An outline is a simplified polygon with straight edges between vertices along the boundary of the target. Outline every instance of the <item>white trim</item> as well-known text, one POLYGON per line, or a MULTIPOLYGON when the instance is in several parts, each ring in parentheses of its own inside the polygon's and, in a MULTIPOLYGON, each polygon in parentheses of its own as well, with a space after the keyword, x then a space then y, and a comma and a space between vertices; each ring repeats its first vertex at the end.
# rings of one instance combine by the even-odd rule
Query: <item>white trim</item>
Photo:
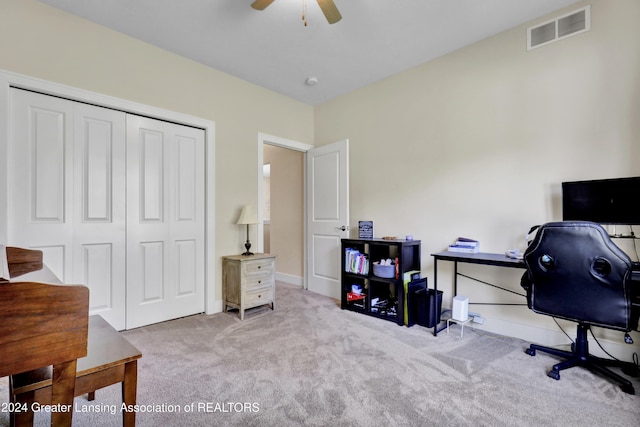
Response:
POLYGON ((303 283, 303 277, 296 276, 288 274, 282 273, 276 273, 275 276, 276 281, 284 282, 285 283, 302 287, 303 283))
POLYGON ((216 292, 215 231, 215 122, 209 120, 134 102, 98 93, 5 71, 0 69, 0 167, 2 171, 0 175, 0 243, 7 241, 8 223, 7 178, 7 151, 10 138, 10 109, 9 90, 13 87, 36 91, 42 93, 119 110, 135 114, 194 127, 205 130, 206 170, 206 177, 205 190, 206 194, 205 255, 205 313, 210 314, 222 311, 222 301, 215 299, 216 292))
MULTIPOLYGON (((309 150, 314 146, 300 142, 262 133, 258 133, 257 148, 257 158, 258 156, 257 167, 258 171, 257 178, 257 210, 258 220, 257 241, 257 252, 264 252, 264 238, 263 240, 264 229, 262 221, 263 215, 263 174, 264 152, 264 145, 266 144, 294 150, 306 153, 309 150)), ((305 252, 306 244, 306 201, 303 219, 305 225, 303 246, 303 272, 302 285, 306 290, 307 265, 305 252)), ((306 199, 306 178, 305 178, 304 189, 304 196, 306 199)), ((303 170, 303 176, 306 176, 306 171, 303 170)))

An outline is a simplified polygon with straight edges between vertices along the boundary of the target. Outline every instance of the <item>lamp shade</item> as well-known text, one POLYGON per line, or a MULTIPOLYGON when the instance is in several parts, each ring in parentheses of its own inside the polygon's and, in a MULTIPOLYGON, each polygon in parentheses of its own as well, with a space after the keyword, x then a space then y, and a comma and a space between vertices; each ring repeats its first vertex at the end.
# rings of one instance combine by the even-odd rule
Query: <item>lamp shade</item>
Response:
POLYGON ((236 223, 237 224, 258 224, 257 214, 254 208, 249 205, 245 205, 242 209, 241 213, 236 223))

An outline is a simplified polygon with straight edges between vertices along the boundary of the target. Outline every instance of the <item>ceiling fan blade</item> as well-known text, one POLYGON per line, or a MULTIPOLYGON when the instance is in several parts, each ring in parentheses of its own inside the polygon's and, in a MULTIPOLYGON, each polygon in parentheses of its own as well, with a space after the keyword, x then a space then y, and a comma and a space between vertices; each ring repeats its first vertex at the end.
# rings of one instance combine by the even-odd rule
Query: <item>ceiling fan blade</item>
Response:
POLYGON ((263 10, 271 4, 271 3, 276 0, 255 0, 251 5, 252 8, 259 10, 263 10))
POLYGON ((325 16, 329 24, 333 24, 339 21, 342 17, 333 0, 317 0, 317 2, 325 16))

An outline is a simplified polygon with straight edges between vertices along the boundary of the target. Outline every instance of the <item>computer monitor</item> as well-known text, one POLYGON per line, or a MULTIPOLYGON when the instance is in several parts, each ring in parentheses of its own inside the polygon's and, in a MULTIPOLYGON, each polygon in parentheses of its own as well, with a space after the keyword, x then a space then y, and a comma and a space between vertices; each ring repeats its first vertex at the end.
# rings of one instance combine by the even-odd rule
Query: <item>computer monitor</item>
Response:
POLYGON ((640 196, 640 177, 624 178, 562 182, 562 196, 563 220, 579 220, 590 221, 602 224, 640 225, 640 208, 638 208, 638 200, 640 196))

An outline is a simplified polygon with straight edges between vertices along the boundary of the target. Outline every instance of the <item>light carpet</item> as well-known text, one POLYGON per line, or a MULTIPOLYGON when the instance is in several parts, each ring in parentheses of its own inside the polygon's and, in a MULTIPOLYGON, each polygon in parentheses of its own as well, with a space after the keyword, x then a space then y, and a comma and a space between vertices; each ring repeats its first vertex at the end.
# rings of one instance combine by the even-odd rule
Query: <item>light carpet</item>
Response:
MULTIPOLYGON (((279 282, 276 291, 276 311, 263 307, 248 311, 242 322, 236 312, 193 316, 124 332, 124 336, 142 351, 143 357, 139 361, 137 426, 369 426, 374 425, 397 426, 640 426, 640 397, 626 394, 616 385, 581 368, 563 371, 559 382, 547 377, 546 372, 557 360, 539 352, 534 358, 525 354, 526 342, 465 327, 464 337, 460 337, 459 329, 433 337, 432 330, 417 326, 409 328, 341 309, 337 301, 279 282)), ((97 391, 95 402, 89 402, 83 397, 76 398, 75 426, 118 426, 122 423, 119 385, 97 391)), ((0 380, 0 406, 8 400, 7 378, 0 380)), ((35 425, 49 425, 49 414, 38 413, 35 425)), ((0 411, 0 425, 8 426, 8 414, 0 411)), ((640 394, 640 380, 633 379, 636 389, 640 394)))

